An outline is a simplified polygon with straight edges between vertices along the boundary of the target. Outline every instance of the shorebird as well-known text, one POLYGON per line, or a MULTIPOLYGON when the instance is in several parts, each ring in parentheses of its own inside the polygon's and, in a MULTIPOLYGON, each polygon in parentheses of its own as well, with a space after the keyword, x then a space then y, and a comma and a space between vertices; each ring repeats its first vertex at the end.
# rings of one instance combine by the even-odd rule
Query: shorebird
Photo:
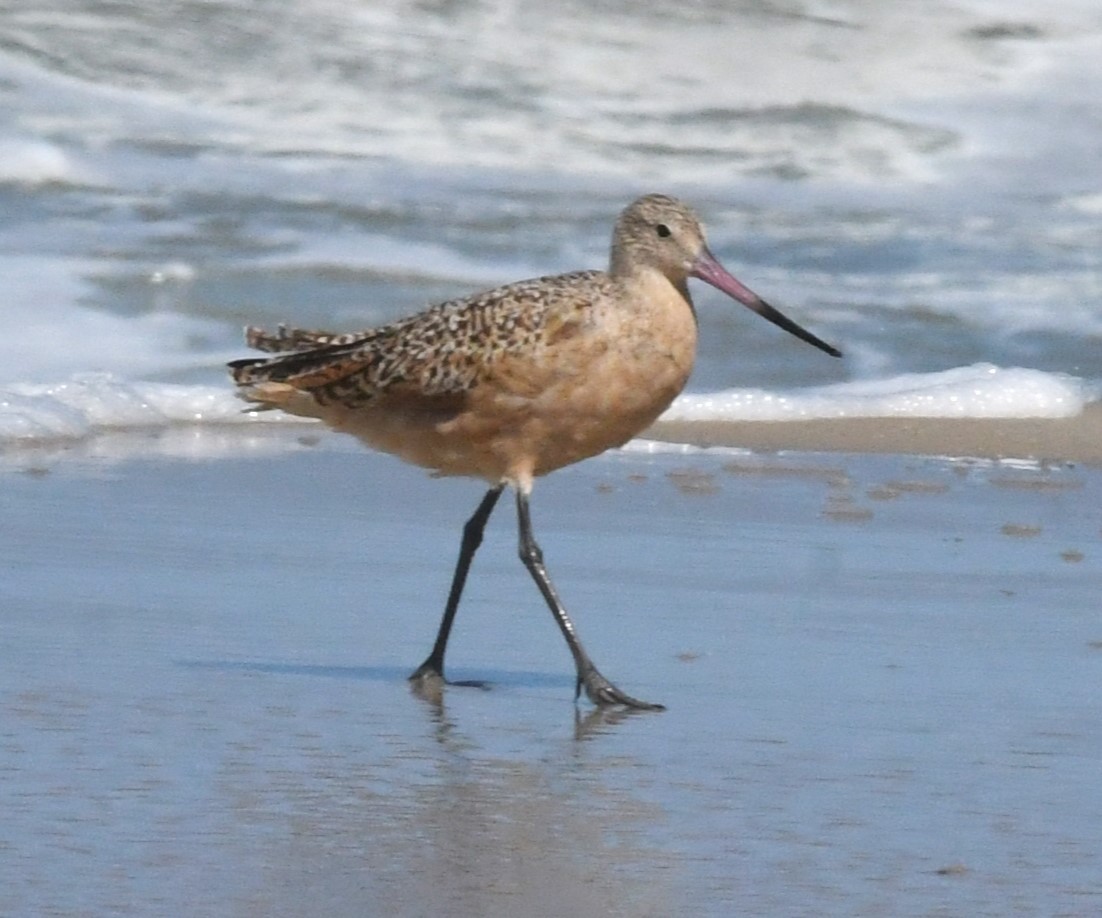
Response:
POLYGON ((526 280, 439 304, 409 318, 356 333, 336 334, 280 326, 273 334, 250 326, 245 335, 250 347, 280 356, 237 360, 228 365, 243 397, 255 407, 315 418, 376 448, 443 475, 471 476, 488 482, 490 487, 463 529, 458 560, 433 649, 410 680, 444 682, 444 655, 469 569, 488 519, 507 485, 515 491, 519 531, 519 554, 565 638, 576 668, 575 700, 583 689, 594 704, 643 709, 663 709, 623 692, 601 674, 588 655, 549 576, 531 524, 529 498, 535 478, 623 444, 649 426, 683 389, 694 363, 698 323, 687 284, 690 277, 705 281, 786 331, 837 358, 841 353, 773 308, 726 271, 708 249, 700 222, 689 208, 674 198, 652 193, 629 204, 615 223, 608 271, 590 270, 526 280))

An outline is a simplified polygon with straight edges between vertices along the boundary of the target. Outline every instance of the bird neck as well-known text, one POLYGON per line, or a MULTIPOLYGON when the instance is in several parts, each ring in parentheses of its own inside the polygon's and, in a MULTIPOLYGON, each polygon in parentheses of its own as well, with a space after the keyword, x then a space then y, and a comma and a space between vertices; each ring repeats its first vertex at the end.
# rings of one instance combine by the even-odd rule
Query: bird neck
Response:
POLYGON ((692 314, 694 322, 698 320, 688 287, 687 277, 683 275, 674 277, 652 266, 635 264, 625 272, 611 274, 613 279, 629 292, 625 301, 642 308, 658 303, 665 303, 671 306, 679 298, 692 314))

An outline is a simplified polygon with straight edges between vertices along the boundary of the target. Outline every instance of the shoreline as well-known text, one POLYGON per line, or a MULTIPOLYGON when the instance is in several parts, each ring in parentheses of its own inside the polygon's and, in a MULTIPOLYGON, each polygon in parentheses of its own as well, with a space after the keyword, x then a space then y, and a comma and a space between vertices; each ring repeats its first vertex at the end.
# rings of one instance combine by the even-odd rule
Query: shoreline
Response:
MULTIPOLYGON (((765 421, 658 421, 636 439, 706 448, 723 447, 766 453, 791 452, 910 456, 1077 463, 1102 468, 1102 403, 1093 403, 1075 417, 1054 419, 898 418, 863 417, 857 418, 765 421)), ((118 461, 142 458, 209 460, 294 451, 324 442, 339 449, 366 450, 355 438, 329 431, 320 423, 307 420, 237 424, 213 423, 101 429, 80 437, 43 440, 11 440, 0 445, 0 469, 29 470, 69 459, 118 461)))
POLYGON ((872 417, 786 421, 685 422, 660 420, 644 433, 644 437, 705 447, 727 446, 759 451, 841 452, 851 454, 885 454, 966 458, 1080 462, 1092 466, 1102 465, 1102 403, 1092 403, 1075 417, 1051 419, 903 418, 880 418, 872 417))

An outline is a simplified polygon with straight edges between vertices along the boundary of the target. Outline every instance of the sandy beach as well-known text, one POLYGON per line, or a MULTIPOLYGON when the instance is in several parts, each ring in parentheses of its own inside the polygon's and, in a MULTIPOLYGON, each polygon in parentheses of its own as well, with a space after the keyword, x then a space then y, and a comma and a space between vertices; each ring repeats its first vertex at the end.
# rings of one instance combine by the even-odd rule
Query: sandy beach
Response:
POLYGON ((452 678, 489 680, 488 689, 450 687, 436 704, 412 693, 405 678, 430 646, 463 524, 482 491, 476 482, 437 480, 312 428, 104 435, 66 451, 4 454, 0 669, 4 818, 0 824, 0 913, 14 915, 732 915, 1094 915, 1102 906, 1102 801, 1096 770, 1102 754, 1101 473, 1089 463, 949 459, 868 451, 685 452, 640 443, 541 481, 532 508, 549 567, 596 661, 623 689, 668 705, 666 713, 628 716, 573 703, 572 666, 560 636, 515 555, 515 519, 506 504, 491 521, 448 656, 452 678))
POLYGON ((1027 459, 1086 463, 1096 466, 1102 463, 1102 403, 1089 403, 1083 412, 1063 418, 887 418, 869 417, 776 422, 659 422, 650 434, 661 439, 707 446, 728 446, 762 450, 805 450, 854 453, 883 453, 999 459, 1027 459))

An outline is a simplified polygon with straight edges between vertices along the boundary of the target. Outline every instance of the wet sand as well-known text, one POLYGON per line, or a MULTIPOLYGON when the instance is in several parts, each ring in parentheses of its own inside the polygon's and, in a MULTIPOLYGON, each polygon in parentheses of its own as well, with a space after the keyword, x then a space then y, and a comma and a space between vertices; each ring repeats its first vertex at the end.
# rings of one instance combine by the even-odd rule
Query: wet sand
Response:
POLYGON ((436 702, 412 694, 404 677, 428 652, 463 523, 482 493, 476 482, 435 480, 340 438, 304 428, 119 434, 60 451, 10 452, 3 457, 0 607, 0 914, 23 915, 877 915, 1092 915, 1102 911, 1102 791, 1097 772, 1102 756, 1102 475, 1085 452, 1042 463, 891 454, 816 438, 816 451, 691 453, 630 451, 596 459, 539 482, 532 509, 549 568, 596 662, 627 691, 668 705, 666 713, 627 716, 575 705, 569 654, 516 556, 513 508, 504 502, 490 524, 449 653, 452 678, 490 680, 487 690, 449 687, 436 702))
POLYGON ((734 446, 760 450, 808 450, 853 453, 884 453, 935 456, 1061 460, 1102 465, 1102 403, 1092 403, 1078 416, 1055 419, 995 419, 865 418, 772 422, 707 423, 703 422, 658 422, 649 434, 658 439, 712 446, 734 446))

